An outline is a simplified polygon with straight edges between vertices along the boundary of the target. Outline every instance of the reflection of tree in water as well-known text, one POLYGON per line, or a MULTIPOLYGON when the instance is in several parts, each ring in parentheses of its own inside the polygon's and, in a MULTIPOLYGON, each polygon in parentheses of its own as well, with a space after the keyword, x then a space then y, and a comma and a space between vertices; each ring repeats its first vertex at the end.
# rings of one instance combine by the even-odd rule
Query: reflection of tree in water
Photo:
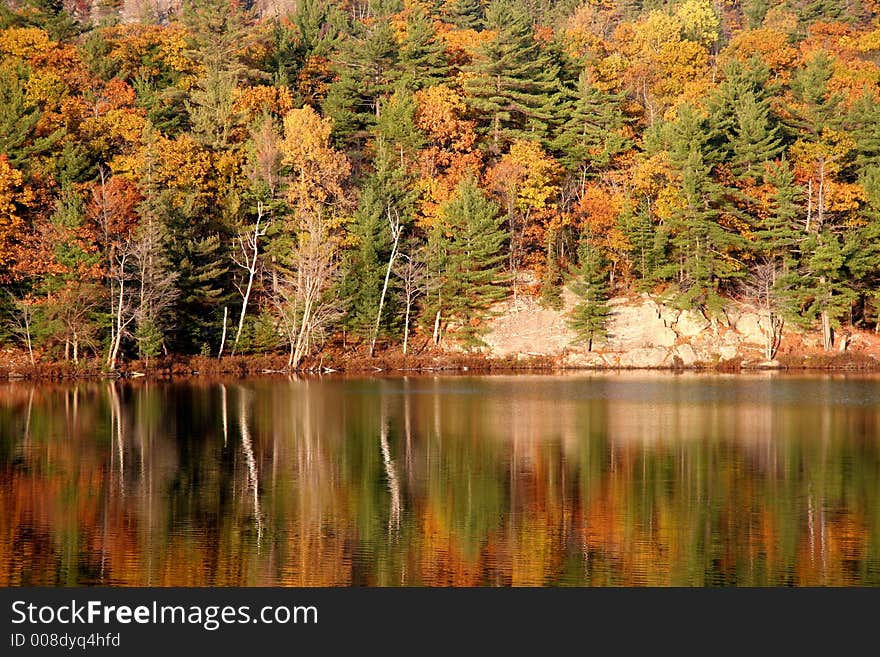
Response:
POLYGON ((880 584, 880 486, 880 414, 869 405, 771 403, 759 398, 735 402, 616 398, 614 388, 595 380, 588 389, 508 377, 463 379, 409 379, 252 381, 235 385, 126 383, 1 387, 0 401, 0 583, 227 584, 544 584, 556 582, 603 584, 880 584))
MULTIPOLYGON (((257 546, 261 544, 263 528, 259 497, 259 478, 250 434, 248 408, 248 391, 243 387, 239 387, 239 396, 240 404, 239 423, 242 448, 247 466, 248 486, 252 495, 254 517, 257 525, 257 546)), ((224 426, 226 426, 226 421, 224 417, 224 426)))

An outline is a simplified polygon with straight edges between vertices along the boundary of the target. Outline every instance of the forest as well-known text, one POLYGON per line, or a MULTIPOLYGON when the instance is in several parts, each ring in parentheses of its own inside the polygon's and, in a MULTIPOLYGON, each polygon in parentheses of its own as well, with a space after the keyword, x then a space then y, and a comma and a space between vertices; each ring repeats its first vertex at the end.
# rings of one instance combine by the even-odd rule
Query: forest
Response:
POLYGON ((839 0, 647 0, 302 0, 279 4, 239 1, 7 0, 0 13, 0 341, 31 361, 96 362, 111 372, 127 361, 177 355, 205 357, 282 353, 292 369, 333 343, 373 356, 379 350, 456 345, 478 352, 488 319, 499 301, 530 297, 560 309, 564 285, 579 299, 567 319, 588 348, 602 337, 610 296, 644 291, 676 307, 716 317, 730 298, 750 302, 765 313, 769 358, 785 327, 819 330, 829 351, 841 325, 876 329, 880 307, 880 3, 839 0))

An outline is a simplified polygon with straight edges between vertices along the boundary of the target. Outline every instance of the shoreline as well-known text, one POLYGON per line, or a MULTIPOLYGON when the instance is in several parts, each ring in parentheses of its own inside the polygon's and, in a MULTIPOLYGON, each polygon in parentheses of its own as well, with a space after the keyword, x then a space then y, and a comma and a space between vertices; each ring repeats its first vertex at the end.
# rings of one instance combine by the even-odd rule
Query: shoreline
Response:
POLYGON ((113 371, 107 371, 101 359, 83 360, 78 364, 62 361, 52 361, 30 365, 0 363, 0 381, 23 381, 46 382, 121 379, 181 380, 222 376, 250 377, 280 375, 374 374, 379 375, 395 374, 466 373, 477 374, 531 372, 644 372, 750 374, 755 372, 804 373, 835 372, 867 373, 880 372, 880 360, 866 354, 845 352, 822 354, 809 353, 794 355, 788 354, 772 362, 751 361, 738 357, 713 363, 677 364, 656 366, 575 365, 564 363, 559 356, 496 357, 458 352, 437 351, 405 356, 400 351, 387 351, 370 358, 367 354, 333 354, 309 358, 300 368, 288 369, 285 355, 254 355, 226 357, 220 360, 202 356, 172 356, 147 363, 140 361, 126 362, 113 371))

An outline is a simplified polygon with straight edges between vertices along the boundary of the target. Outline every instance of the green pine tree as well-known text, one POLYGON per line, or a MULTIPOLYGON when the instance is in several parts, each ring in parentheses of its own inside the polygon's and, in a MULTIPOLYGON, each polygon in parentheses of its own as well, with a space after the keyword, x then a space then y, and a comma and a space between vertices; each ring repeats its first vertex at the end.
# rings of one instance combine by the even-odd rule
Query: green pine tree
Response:
POLYGON ((615 158, 633 146, 624 129, 632 120, 624 114, 623 105, 626 95, 611 93, 594 87, 586 71, 581 74, 577 87, 568 90, 568 98, 564 107, 567 118, 560 128, 553 144, 553 149, 560 154, 560 160, 570 172, 579 174, 583 179, 596 177, 610 166, 615 158))
POLYGON ((215 233, 199 237, 192 237, 172 244, 169 254, 179 273, 177 284, 180 294, 175 310, 174 348, 187 353, 196 353, 206 344, 208 353, 215 353, 221 337, 223 307, 231 298, 225 287, 229 266, 224 254, 219 235, 215 233))
POLYGON ((794 102, 784 106, 788 117, 786 128, 793 138, 807 138, 812 141, 818 141, 826 128, 839 128, 844 113, 839 110, 845 96, 841 93, 832 91, 829 84, 834 72, 834 64, 829 55, 823 51, 819 51, 808 60, 804 66, 794 73, 790 86, 794 102))
POLYGON ((164 339, 163 332, 156 323, 153 318, 146 318, 136 326, 135 337, 139 357, 146 361, 148 368, 151 359, 155 358, 161 351, 164 339))
POLYGON ((821 233, 811 235, 804 251, 809 254, 803 274, 805 284, 801 286, 803 317, 809 321, 818 321, 822 332, 824 350, 831 350, 834 343, 834 331, 839 328, 843 317, 847 315, 856 296, 844 267, 846 255, 839 236, 826 230, 821 233))
POLYGON ((459 184, 455 196, 443 206, 442 218, 429 234, 428 255, 429 292, 425 299, 425 321, 433 324, 438 318, 440 324, 447 326, 462 343, 471 347, 482 345, 480 335, 485 328, 482 323, 489 313, 491 305, 507 296, 504 264, 507 256, 503 248, 507 235, 498 206, 484 195, 474 178, 468 177, 459 184))
POLYGON ((862 170, 868 167, 880 168, 880 103, 876 94, 866 91, 857 99, 847 117, 847 130, 854 140, 856 152, 855 163, 858 168, 862 170))
POLYGON ((783 268, 790 269, 797 259, 798 240, 803 232, 802 227, 798 225, 799 203, 803 195, 795 181, 794 174, 785 159, 767 166, 764 178, 773 188, 770 211, 758 226, 755 235, 759 251, 783 268))
POLYGON ((351 151, 359 150, 369 135, 369 131, 382 113, 386 99, 393 93, 400 75, 399 50, 391 23, 387 20, 379 19, 368 25, 358 23, 353 34, 340 47, 336 68, 337 78, 329 87, 323 107, 325 115, 334 121, 334 134, 337 144, 347 147, 351 151))
POLYGON ((563 305, 562 288, 563 278, 557 253, 557 230, 547 230, 547 248, 545 262, 545 269, 541 284, 541 303, 549 308, 560 310, 563 305))
POLYGON ((416 5, 409 15, 406 25, 406 36, 400 52, 401 78, 409 89, 416 90, 442 83, 448 74, 449 66, 446 57, 444 44, 438 37, 433 21, 422 7, 416 5))
POLYGON ((777 158, 783 149, 783 138, 781 134, 781 127, 771 119, 769 99, 758 99, 753 92, 746 92, 736 103, 736 121, 730 139, 731 157, 729 161, 733 174, 741 179, 748 178, 760 180, 765 169, 764 165, 777 158))
POLYGON ((22 64, 15 66, 0 66, 0 153, 5 154, 14 167, 26 171, 30 169, 37 157, 49 151, 65 135, 65 129, 59 128, 47 135, 38 136, 35 131, 41 115, 39 107, 27 98, 26 87, 30 72, 27 66, 22 64))
POLYGON ((483 28, 485 20, 485 11, 481 0, 449 0, 445 3, 443 13, 446 21, 461 29, 469 29, 478 31, 483 28))
MULTIPOLYGON (((382 291, 388 271, 388 263, 394 249, 393 222, 399 221, 402 232, 406 232, 411 221, 414 199, 411 178, 398 159, 398 150, 393 143, 380 139, 375 171, 365 182, 352 229, 357 244, 350 254, 342 283, 341 296, 351 301, 346 321, 348 329, 363 340, 372 338, 381 302, 382 312, 379 323, 379 334, 396 334, 400 323, 396 295, 386 293, 383 300, 382 291)), ((400 241, 398 241, 395 257, 399 255, 400 241)))
POLYGON ((499 157, 514 139, 526 137, 538 137, 545 146, 549 145, 562 101, 562 90, 558 80, 559 66, 534 38, 531 19, 524 5, 510 3, 506 0, 496 0, 489 8, 487 22, 489 28, 496 31, 496 35, 479 48, 472 64, 465 68, 464 88, 468 102, 476 118, 479 132, 486 135, 486 148, 495 157, 499 157))
POLYGON ((655 283, 661 266, 665 264, 667 247, 667 233, 663 231, 658 231, 648 210, 647 203, 643 201, 623 214, 621 221, 623 231, 631 248, 628 253, 637 277, 636 286, 642 289, 647 289, 655 283))
POLYGON ((743 274, 743 270, 733 256, 736 249, 745 247, 745 239, 720 223, 722 212, 732 213, 734 209, 728 202, 729 191, 713 176, 711 165, 707 163, 705 155, 710 134, 705 121, 688 104, 680 107, 678 120, 668 127, 666 138, 670 161, 681 176, 681 200, 668 224, 672 254, 669 263, 661 269, 661 274, 675 283, 671 300, 680 307, 698 309, 707 314, 714 314, 722 309, 724 286, 743 274))
POLYGON ((188 33, 188 56, 201 67, 203 72, 196 80, 185 103, 193 136, 206 146, 218 151, 229 147, 233 129, 239 124, 241 118, 235 112, 234 91, 243 81, 260 78, 262 74, 249 63, 241 52, 248 39, 255 20, 253 11, 226 0, 186 0, 183 4, 181 16, 188 33))
POLYGON ((587 344, 588 350, 592 351, 594 342, 603 339, 607 334, 607 322, 610 315, 610 308, 608 304, 609 294, 606 267, 600 251, 584 239, 578 251, 579 264, 573 273, 571 290, 580 300, 569 314, 568 326, 578 334, 575 342, 579 344, 587 344))
POLYGON ((754 57, 745 63, 732 59, 723 69, 723 79, 708 99, 709 128, 711 132, 706 151, 707 160, 714 164, 721 162, 729 163, 737 178, 760 175, 763 163, 775 159, 781 151, 782 141, 781 127, 771 109, 770 102, 776 87, 770 79, 770 71, 760 58, 754 57))

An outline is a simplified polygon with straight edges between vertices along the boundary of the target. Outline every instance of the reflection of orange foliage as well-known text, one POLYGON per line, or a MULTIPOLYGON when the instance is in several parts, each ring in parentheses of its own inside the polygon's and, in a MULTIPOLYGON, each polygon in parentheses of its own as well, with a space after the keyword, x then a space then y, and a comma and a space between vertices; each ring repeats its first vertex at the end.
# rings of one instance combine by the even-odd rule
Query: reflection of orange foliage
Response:
POLYGON ((458 546, 459 541, 452 530, 445 526, 439 515, 433 513, 430 506, 426 506, 421 520, 422 544, 419 564, 421 581, 426 585, 435 586, 479 586, 483 565, 480 559, 470 560, 463 554, 458 546))
MULTIPOLYGON (((444 440, 435 443, 432 398, 412 399, 412 439, 406 448, 391 435, 391 456, 405 490, 403 519, 398 530, 388 526, 388 498, 374 493, 387 485, 380 462, 362 462, 363 439, 346 442, 343 426, 355 416, 378 422, 370 400, 344 421, 324 407, 330 401, 299 390, 266 413, 253 415, 253 453, 259 475, 261 540, 246 467, 240 455, 242 448, 233 430, 226 446, 216 424, 183 451, 167 418, 162 387, 82 384, 78 386, 0 386, 0 408, 8 442, 0 475, 0 585, 100 583, 123 585, 278 585, 319 586, 420 584, 433 586, 528 585, 580 582, 596 585, 863 584, 876 554, 873 488, 836 481, 832 474, 856 453, 869 460, 862 475, 873 476, 873 447, 852 445, 846 432, 819 446, 806 441, 797 425, 803 409, 784 410, 792 432, 755 445, 705 437, 725 430, 727 421, 740 430, 764 411, 748 404, 737 410, 701 409, 670 411, 688 434, 666 441, 619 434, 620 416, 657 415, 655 407, 610 407, 607 423, 601 406, 554 404, 520 400, 513 415, 507 402, 454 406, 463 413, 444 419, 444 440), (453 477, 443 486, 427 481, 442 471, 453 477), (446 462, 441 470, 422 470, 429 462, 446 462), (304 421, 301 411, 307 405, 316 415, 304 421), (114 388, 122 405, 112 415, 114 388)), ((206 384, 186 406, 211 415, 203 394, 218 392, 206 384)), ((832 431, 847 431, 851 418, 841 417, 832 431)), ((240 400, 229 386, 229 407, 236 409, 240 400)), ((392 414, 386 420, 399 429, 404 418, 392 414)), ((350 426, 359 437, 367 425, 350 426)))

